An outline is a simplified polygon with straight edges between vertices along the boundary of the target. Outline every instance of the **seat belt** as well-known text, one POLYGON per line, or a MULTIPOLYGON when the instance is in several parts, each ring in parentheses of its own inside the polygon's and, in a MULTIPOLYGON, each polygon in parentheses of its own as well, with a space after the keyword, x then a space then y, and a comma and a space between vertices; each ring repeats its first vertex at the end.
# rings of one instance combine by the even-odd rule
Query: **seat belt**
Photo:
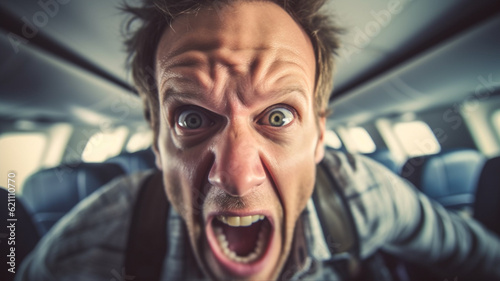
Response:
POLYGON ((146 179, 139 192, 134 208, 130 226, 124 265, 125 265, 125 274, 138 281, 156 281, 160 280, 164 258, 167 250, 166 235, 166 222, 169 204, 164 190, 161 171, 157 171, 146 179))

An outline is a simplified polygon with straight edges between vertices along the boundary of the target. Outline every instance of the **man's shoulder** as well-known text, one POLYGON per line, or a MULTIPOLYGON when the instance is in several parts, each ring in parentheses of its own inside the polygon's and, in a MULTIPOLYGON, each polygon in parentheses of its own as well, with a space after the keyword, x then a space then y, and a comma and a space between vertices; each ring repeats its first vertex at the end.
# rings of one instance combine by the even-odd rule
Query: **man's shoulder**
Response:
POLYGON ((402 193, 415 194, 414 187, 407 181, 400 177, 380 163, 364 155, 346 153, 339 151, 329 151, 325 156, 321 164, 326 171, 332 176, 333 184, 337 186, 344 194, 349 201, 372 205, 372 201, 384 199, 388 202, 392 202, 392 195, 402 193))
POLYGON ((330 149, 326 149, 325 154, 323 161, 328 167, 336 169, 348 169, 354 172, 359 171, 376 169, 376 170, 381 168, 388 171, 388 169, 378 162, 362 154, 356 154, 348 152, 337 150, 330 149))
POLYGON ((120 273, 126 247, 131 218, 140 187, 152 172, 145 172, 129 176, 119 177, 101 188, 82 201, 76 206, 52 228, 40 242, 30 258, 28 271, 35 272, 39 271, 44 272, 54 277, 63 276, 71 276, 75 274, 84 272, 89 277, 102 277, 107 274, 111 277, 112 270, 120 273))
POLYGON ((346 152, 327 149, 321 165, 330 173, 340 188, 344 190, 347 194, 364 192, 378 184, 385 181, 389 178, 397 177, 394 173, 381 164, 366 156, 359 154, 353 154, 346 152))
POLYGON ((391 240, 395 234, 396 218, 401 218, 408 214, 407 220, 413 220, 412 214, 417 213, 409 210, 418 210, 418 194, 412 186, 381 164, 363 155, 346 153, 335 151, 329 151, 325 156, 322 166, 331 174, 334 181, 332 184, 337 186, 348 206, 360 243, 360 256, 365 257, 369 256, 387 241, 391 240), (400 211, 405 208, 405 212, 400 211))
MULTIPOLYGON (((139 190, 143 182, 151 173, 145 172, 127 176, 118 177, 98 190, 82 201, 76 206, 59 222, 54 227, 52 235, 57 234, 63 234, 64 236, 73 235, 81 235, 86 231, 95 231, 95 228, 109 228, 114 225, 115 219, 122 218, 130 216, 139 190)), ((124 223, 123 220, 117 223, 124 223)))

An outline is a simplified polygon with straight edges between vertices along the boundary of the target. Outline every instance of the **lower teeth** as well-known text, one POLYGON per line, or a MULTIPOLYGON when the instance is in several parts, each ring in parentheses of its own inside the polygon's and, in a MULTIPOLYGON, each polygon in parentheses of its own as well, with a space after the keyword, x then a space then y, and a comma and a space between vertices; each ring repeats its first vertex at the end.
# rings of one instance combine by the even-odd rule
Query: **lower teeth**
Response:
POLYGON ((258 239, 254 251, 246 256, 239 256, 233 251, 229 249, 229 244, 223 231, 221 227, 214 227, 214 231, 220 246, 223 252, 227 257, 233 261, 241 263, 250 263, 256 260, 260 257, 264 250, 265 243, 265 239, 268 233, 267 228, 263 227, 260 231, 258 235, 258 239))

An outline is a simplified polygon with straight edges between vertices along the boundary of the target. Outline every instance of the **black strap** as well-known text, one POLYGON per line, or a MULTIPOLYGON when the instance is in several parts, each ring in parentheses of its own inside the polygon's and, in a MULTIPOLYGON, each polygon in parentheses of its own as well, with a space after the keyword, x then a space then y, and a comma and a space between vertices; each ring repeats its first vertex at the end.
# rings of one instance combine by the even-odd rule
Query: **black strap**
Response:
MULTIPOLYGON (((338 176, 331 169, 342 167, 336 163, 332 163, 324 160, 317 166, 316 181, 315 188, 312 197, 316 210, 326 241, 328 249, 332 255, 331 261, 325 261, 325 266, 333 268, 341 280, 352 280, 352 275, 350 264, 359 260, 358 251, 359 253, 359 241, 353 218, 347 201, 340 187, 338 176)), ((340 182, 346 182, 341 180, 340 182)))
POLYGON ((350 210, 349 204, 340 185, 340 181, 345 183, 348 181, 339 178, 341 176, 339 171, 333 172, 333 167, 340 169, 341 165, 338 163, 329 163, 323 161, 317 166, 316 183, 315 190, 312 196, 321 225, 329 245, 329 249, 332 255, 342 257, 342 253, 347 253, 358 260, 360 255, 359 235, 355 226, 354 217, 350 210))
POLYGON ((340 248, 333 247, 334 250, 340 250, 340 252, 332 251, 332 247, 329 247, 333 257, 331 264, 344 280, 361 280, 365 281, 380 280, 389 281, 393 279, 387 266, 383 258, 380 253, 376 253, 369 258, 362 260, 360 254, 360 239, 355 224, 354 218, 350 208, 349 203, 342 189, 347 185, 352 184, 343 172, 343 165, 350 164, 354 170, 357 164, 352 155, 346 154, 347 163, 341 163, 337 155, 332 153, 326 157, 318 166, 316 187, 313 196, 319 219, 328 243, 339 243, 340 248), (357 268, 354 275, 351 269, 353 266, 357 268), (342 235, 348 234, 348 238, 342 235), (343 221, 338 219, 343 217, 343 221), (332 236, 333 240, 329 239, 332 236), (348 247, 342 247, 344 245, 348 247))
POLYGON ((139 192, 137 200, 135 204, 129 231, 129 235, 125 259, 125 274, 137 281, 158 281, 161 276, 163 262, 167 248, 166 241, 166 221, 168 213, 168 203, 163 185, 161 172, 157 172, 146 179, 139 192))

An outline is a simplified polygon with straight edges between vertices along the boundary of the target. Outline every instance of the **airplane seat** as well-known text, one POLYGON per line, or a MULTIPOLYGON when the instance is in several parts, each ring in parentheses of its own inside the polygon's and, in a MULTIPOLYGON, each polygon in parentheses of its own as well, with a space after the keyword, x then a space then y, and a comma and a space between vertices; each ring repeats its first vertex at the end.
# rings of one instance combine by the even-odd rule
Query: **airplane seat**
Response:
POLYGON ((474 218, 481 222, 486 227, 500 236, 500 179, 499 173, 500 171, 500 156, 496 157, 488 160, 485 164, 481 172, 476 192, 476 199, 474 205, 474 218))
POLYGON ((390 170, 397 174, 399 174, 400 168, 401 165, 395 160, 390 150, 388 149, 379 149, 374 152, 365 154, 364 155, 382 164, 388 168, 390 170))
POLYGON ((7 267, 11 259, 8 255, 11 255, 10 247, 15 247, 14 257, 15 261, 14 265, 20 265, 24 258, 34 249, 40 238, 38 231, 22 199, 17 196, 14 198, 13 193, 9 194, 8 190, 0 186, 0 199, 3 207, 0 212, 0 249, 2 254, 0 258, 0 262, 7 267), (12 236, 11 235, 11 230, 16 235, 12 236), (9 240, 10 237, 14 237, 14 240, 9 240), (15 209, 8 210, 13 207, 15 209), (7 203, 14 203, 13 205, 7 203), (10 213, 14 215, 13 217, 10 213))
POLYGON ((155 161, 155 156, 151 148, 146 149, 131 153, 123 153, 117 156, 111 158, 105 161, 107 163, 114 163, 122 167, 122 168, 128 175, 135 172, 147 170, 156 168, 155 161))
POLYGON ((39 231, 42 236, 47 233, 54 224, 83 199, 102 186, 118 176, 124 174, 123 169, 118 165, 111 163, 78 163, 73 166, 68 164, 39 171, 30 176, 24 184, 22 197, 27 204, 31 213, 33 219, 39 231))
POLYGON ((475 191, 480 172, 485 162, 485 157, 479 152, 473 149, 452 149, 433 155, 411 158, 403 165, 400 175, 410 181, 425 194, 449 209, 463 210, 468 208, 472 208, 475 196, 475 191))

